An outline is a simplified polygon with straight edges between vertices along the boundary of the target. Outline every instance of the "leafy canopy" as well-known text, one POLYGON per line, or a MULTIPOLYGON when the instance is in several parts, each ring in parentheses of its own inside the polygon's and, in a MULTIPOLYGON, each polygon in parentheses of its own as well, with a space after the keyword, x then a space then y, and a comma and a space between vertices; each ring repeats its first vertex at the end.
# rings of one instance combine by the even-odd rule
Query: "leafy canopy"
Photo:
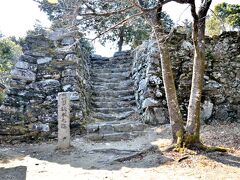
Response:
POLYGON ((19 57, 21 55, 22 51, 21 47, 15 42, 14 41, 15 38, 7 37, 9 38, 3 37, 0 40, 0 72, 5 72, 10 70, 12 66, 16 61, 19 57))
POLYGON ((224 3, 219 4, 215 6, 214 10, 219 17, 226 23, 232 27, 235 28, 240 29, 240 4, 229 4, 224 2, 224 3))
MULTIPOLYGON (((131 47, 135 47, 142 43, 142 41, 148 39, 151 33, 151 27, 148 25, 143 17, 134 19, 125 22, 113 28, 109 32, 101 33, 112 27, 126 18, 130 17, 138 12, 135 8, 130 8, 131 6, 128 1, 123 0, 121 1, 114 1, 108 0, 104 1, 100 0, 58 0, 58 4, 51 4, 46 0, 35 0, 40 4, 39 6, 42 10, 48 14, 50 20, 53 20, 55 26, 62 26, 66 25, 66 22, 72 22, 71 26, 72 25, 79 25, 81 32, 94 32, 96 37, 100 34, 102 35, 98 37, 103 45, 107 42, 114 42, 120 46, 124 44, 130 45, 131 47), (127 9, 123 11, 117 12, 120 9, 127 9), (112 14, 107 12, 116 12, 112 14)), ((164 23, 165 29, 170 30, 173 25, 173 22, 169 16, 165 13, 161 13, 160 15, 164 23)), ((147 7, 154 6, 156 1, 150 1, 146 4, 147 7)))

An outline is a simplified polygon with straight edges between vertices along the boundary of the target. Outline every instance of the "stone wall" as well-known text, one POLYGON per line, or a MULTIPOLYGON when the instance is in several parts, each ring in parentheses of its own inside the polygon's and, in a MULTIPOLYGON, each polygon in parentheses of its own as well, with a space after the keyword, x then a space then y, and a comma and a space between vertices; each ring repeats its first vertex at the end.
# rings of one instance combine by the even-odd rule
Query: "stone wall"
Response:
POLYGON ((22 136, 33 138, 40 135, 56 136, 57 124, 57 94, 60 92, 70 92, 71 106, 71 126, 76 133, 80 133, 81 126, 84 122, 88 112, 88 91, 89 87, 88 82, 89 77, 88 66, 88 58, 86 53, 81 50, 81 45, 79 42, 81 35, 77 29, 58 29, 51 32, 43 32, 42 34, 30 35, 26 37, 26 43, 23 47, 23 54, 12 70, 11 75, 10 87, 7 91, 7 96, 0 108, 0 134, 3 139, 10 135, 23 138, 22 136))
MULTIPOLYGON (((221 36, 212 38, 206 38, 206 69, 204 79, 204 88, 202 102, 202 120, 207 123, 214 120, 221 121, 240 121, 240 36, 235 32, 225 32, 221 36)), ((157 45, 155 41, 149 41, 144 43, 134 51, 134 55, 133 76, 135 83, 135 95, 139 111, 142 115, 143 121, 152 124, 162 124, 168 122, 167 115, 167 107, 164 92, 161 74, 161 67, 159 63, 159 57, 157 45)), ((181 109, 186 120, 187 112, 188 98, 189 98, 191 82, 193 49, 192 42, 186 38, 186 36, 182 34, 178 34, 171 39, 170 50, 174 73, 176 81, 176 85, 178 93, 178 97, 181 104, 181 109)))
MULTIPOLYGON (((81 35, 77 29, 58 29, 51 32, 44 32, 40 34, 30 35, 26 38, 26 43, 23 47, 24 53, 16 64, 11 72, 10 86, 7 90, 7 95, 0 107, 0 139, 5 141, 35 139, 45 136, 50 137, 56 137, 57 127, 57 96, 59 92, 69 92, 71 101, 71 132, 80 133, 84 124, 89 122, 88 118, 91 89, 89 69, 90 62, 87 54, 81 47, 80 41, 81 35)), ((214 120, 223 121, 240 121, 240 115, 240 38, 239 34, 232 32, 227 32, 218 37, 205 39, 207 43, 206 52, 206 69, 204 79, 204 89, 202 101, 202 121, 207 123, 214 120)), ((134 60, 132 70, 132 77, 134 81, 135 97, 139 113, 141 114, 144 122, 155 125, 169 123, 167 106, 161 74, 161 67, 159 63, 159 55, 157 46, 155 41, 149 41, 144 43, 133 52, 134 56, 134 60)), ((186 120, 188 100, 190 92, 193 49, 192 43, 182 34, 176 34, 169 45, 178 95, 184 117, 186 120)))

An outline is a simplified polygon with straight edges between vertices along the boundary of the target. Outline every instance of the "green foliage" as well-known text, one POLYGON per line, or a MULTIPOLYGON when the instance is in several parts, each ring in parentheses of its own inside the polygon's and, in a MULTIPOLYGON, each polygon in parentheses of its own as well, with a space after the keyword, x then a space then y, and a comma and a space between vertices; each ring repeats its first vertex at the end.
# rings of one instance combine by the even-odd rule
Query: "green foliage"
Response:
POLYGON ((81 48, 82 48, 84 52, 88 53, 92 53, 94 48, 93 47, 93 46, 87 39, 83 38, 80 39, 81 48))
MULTIPOLYGON (((115 27, 115 25, 124 20, 125 18, 130 17, 137 13, 136 8, 132 8, 121 13, 118 13, 105 16, 101 16, 97 15, 91 16, 86 19, 85 20, 86 16, 82 15, 82 19, 81 26, 84 31, 90 31, 95 32, 96 36, 100 34, 102 35, 99 37, 100 43, 104 45, 107 42, 115 42, 118 46, 119 50, 121 49, 120 45, 128 45, 133 48, 141 44, 145 40, 149 39, 152 30, 150 25, 146 22, 145 17, 139 16, 131 20, 119 25, 115 27), (102 33, 112 27, 113 27, 110 32, 102 33)), ((121 9, 125 9, 127 7, 131 6, 128 1, 117 1, 106 4, 99 0, 93 2, 95 3, 90 3, 94 1, 89 1, 89 7, 91 4, 91 8, 99 13, 95 14, 100 14, 106 12, 115 12, 121 9)), ((166 31, 170 31, 173 25, 173 22, 168 14, 164 12, 159 15, 162 20, 166 31)), ((148 7, 154 6, 153 1, 149 1, 146 5, 148 7)), ((93 12, 88 10, 87 10, 87 12, 93 12)))
POLYGON ((238 4, 234 4, 220 3, 215 6, 214 9, 213 13, 208 18, 206 24, 206 34, 210 36, 219 35, 224 31, 225 31, 225 26, 226 26, 240 30, 240 5, 238 4))
POLYGON ((5 93, 0 91, 0 105, 1 105, 5 97, 5 93))
POLYGON ((34 29, 32 30, 28 30, 27 32, 27 36, 32 35, 36 35, 43 34, 44 30, 45 32, 44 28, 39 20, 36 20, 35 24, 34 25, 34 29))
POLYGON ((70 24, 72 25, 74 23, 76 16, 77 15, 73 15, 75 11, 76 7, 81 6, 83 1, 84 0, 58 0, 57 3, 50 3, 49 0, 33 0, 38 3, 39 3, 39 8, 47 14, 49 18, 49 20, 54 21, 53 24, 54 27, 61 27, 66 26, 70 24))
MULTIPOLYGON (((39 6, 49 17, 49 19, 54 21, 54 26, 56 27, 69 25, 69 21, 71 25, 79 25, 81 31, 86 33, 94 32, 96 37, 100 34, 102 35, 98 37, 103 45, 107 42, 113 42, 118 45, 119 49, 121 49, 121 46, 125 44, 135 47, 142 43, 142 41, 148 39, 151 33, 151 28, 145 21, 144 17, 139 17, 123 23, 115 27, 113 26, 126 18, 131 16, 137 13, 137 10, 134 8, 130 8, 123 12, 116 13, 112 14, 107 14, 103 16, 99 15, 100 13, 115 12, 120 9, 124 9, 131 6, 128 1, 113 1, 91 0, 59 0, 57 4, 49 4, 47 0, 34 0, 40 4, 39 6), (111 27, 113 27, 110 32, 102 33, 111 27), (85 15, 90 13, 94 15, 85 15), (77 9, 76 7, 81 7, 77 9), (77 20, 77 15, 79 15, 77 20), (78 11, 76 14, 76 10, 78 11)), ((166 13, 161 13, 160 15, 165 27, 165 31, 169 31, 173 25, 173 22, 170 18, 166 13)), ((156 1, 151 0, 144 4, 145 7, 152 7, 156 5, 156 1)))
POLYGON ((191 37, 192 31, 192 22, 188 21, 190 20, 185 19, 182 23, 182 25, 177 27, 177 32, 184 34, 185 34, 189 37, 191 37))
POLYGON ((0 41, 0 72, 4 72, 9 71, 14 63, 18 59, 22 52, 21 47, 12 40, 12 37, 7 37, 9 38, 1 38, 0 41))
POLYGON ((220 21, 216 16, 213 15, 211 16, 208 18, 207 17, 206 26, 206 35, 210 36, 219 35, 221 34, 222 26, 221 22, 220 21))
POLYGON ((240 4, 229 4, 224 2, 224 3, 219 4, 215 6, 214 11, 223 21, 229 25, 234 28, 240 29, 240 4))

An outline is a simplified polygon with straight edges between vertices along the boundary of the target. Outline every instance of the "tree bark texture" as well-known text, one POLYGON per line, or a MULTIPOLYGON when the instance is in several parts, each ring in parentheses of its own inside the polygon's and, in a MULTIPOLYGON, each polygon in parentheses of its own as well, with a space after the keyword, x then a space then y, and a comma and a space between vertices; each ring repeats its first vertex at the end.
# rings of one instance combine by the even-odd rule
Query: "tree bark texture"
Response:
POLYGON ((211 0, 205 0, 201 6, 197 15, 195 8, 195 4, 194 1, 191 5, 191 10, 193 18, 193 30, 192 35, 194 47, 193 73, 192 77, 191 90, 188 109, 188 113, 186 129, 186 134, 185 141, 189 144, 200 143, 200 122, 201 104, 201 100, 203 85, 205 65, 205 50, 204 43, 205 25, 205 21, 208 9, 209 9, 211 2, 211 0))
POLYGON ((161 67, 162 71, 162 75, 165 93, 167 102, 170 120, 170 122, 172 130, 172 143, 177 143, 181 138, 182 140, 183 132, 183 123, 182 114, 181 114, 177 96, 174 80, 173 75, 172 66, 168 48, 166 41, 165 43, 166 38, 166 34, 164 34, 163 29, 161 22, 158 18, 158 13, 160 13, 160 10, 158 10, 151 19, 151 23, 157 42, 160 54, 161 67))
POLYGON ((120 30, 119 35, 118 47, 118 51, 121 52, 122 50, 122 48, 124 40, 124 27, 120 27, 119 32, 120 30))

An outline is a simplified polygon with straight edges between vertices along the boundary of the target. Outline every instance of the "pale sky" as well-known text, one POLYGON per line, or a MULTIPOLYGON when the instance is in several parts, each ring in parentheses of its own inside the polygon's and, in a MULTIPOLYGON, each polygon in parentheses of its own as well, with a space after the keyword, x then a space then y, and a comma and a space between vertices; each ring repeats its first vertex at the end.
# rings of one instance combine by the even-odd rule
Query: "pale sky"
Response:
MULTIPOLYGON (((33 29, 33 25, 34 25, 37 19, 41 21, 43 25, 47 27, 51 24, 47 19, 46 15, 38 9, 37 4, 32 0, 0 0, 0 31, 6 36, 15 36, 20 37, 25 35, 27 30, 33 29)), ((181 23, 185 19, 190 17, 190 9, 184 11, 188 5, 178 5, 175 3, 169 3, 163 8, 171 17, 175 22, 181 23), (180 14, 181 16, 179 20, 180 14)), ((103 47, 96 43, 95 47, 97 47, 96 53, 102 55, 111 56, 115 49, 109 49, 110 45, 106 45, 109 47, 103 47)), ((211 7, 212 9, 218 3, 224 2, 231 3, 240 3, 240 0, 214 0, 211 7)), ((196 0, 199 1, 201 0, 196 0)))

